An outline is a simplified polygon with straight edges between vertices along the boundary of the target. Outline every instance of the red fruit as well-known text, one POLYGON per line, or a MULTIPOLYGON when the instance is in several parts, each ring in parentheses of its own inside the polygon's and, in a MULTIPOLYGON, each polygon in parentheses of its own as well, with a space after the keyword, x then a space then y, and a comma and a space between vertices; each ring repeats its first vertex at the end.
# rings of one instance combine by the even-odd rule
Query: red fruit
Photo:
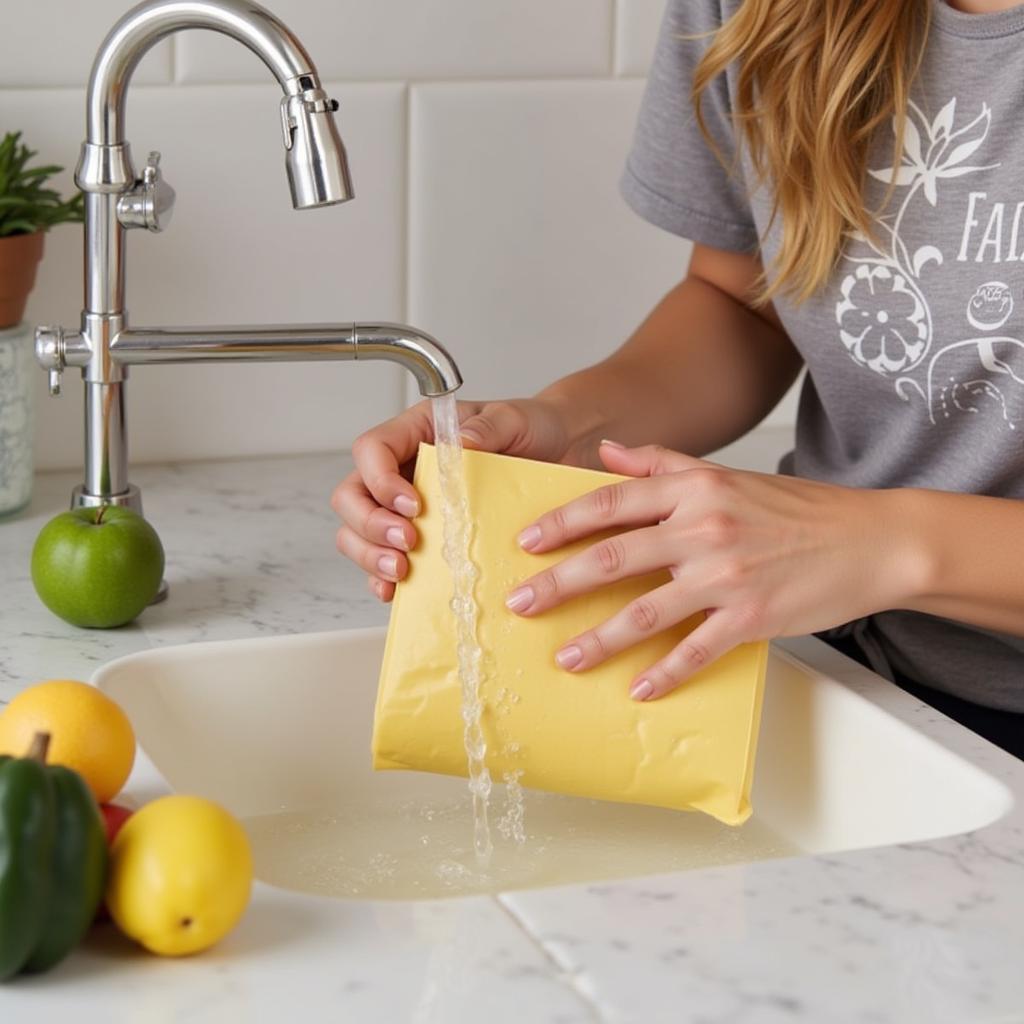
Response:
POLYGON ((99 806, 105 822, 108 845, 112 844, 121 828, 134 811, 115 804, 103 804, 99 806))
MULTIPOLYGON (((127 820, 131 817, 134 811, 115 804, 101 804, 100 809, 104 822, 108 847, 112 844, 118 833, 127 820)), ((109 914, 105 901, 101 901, 94 921, 105 921, 109 919, 109 914)))

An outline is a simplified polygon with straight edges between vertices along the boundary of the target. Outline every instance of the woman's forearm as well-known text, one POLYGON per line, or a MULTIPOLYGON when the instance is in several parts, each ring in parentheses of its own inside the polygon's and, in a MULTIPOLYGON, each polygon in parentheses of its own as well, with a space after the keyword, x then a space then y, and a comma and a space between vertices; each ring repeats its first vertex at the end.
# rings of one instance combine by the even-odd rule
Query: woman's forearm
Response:
POLYGON ((628 445, 655 443, 700 456, 728 444, 754 427, 780 399, 799 372, 800 360, 784 332, 708 281, 692 275, 668 293, 630 339, 607 360, 555 382, 537 396, 557 407, 566 425, 570 445, 565 462, 598 467, 597 446, 602 437, 610 437, 628 445))
POLYGON ((909 488, 899 495, 904 511, 902 527, 914 556, 909 563, 914 566, 901 607, 1024 637, 1024 503, 1019 500, 909 488))

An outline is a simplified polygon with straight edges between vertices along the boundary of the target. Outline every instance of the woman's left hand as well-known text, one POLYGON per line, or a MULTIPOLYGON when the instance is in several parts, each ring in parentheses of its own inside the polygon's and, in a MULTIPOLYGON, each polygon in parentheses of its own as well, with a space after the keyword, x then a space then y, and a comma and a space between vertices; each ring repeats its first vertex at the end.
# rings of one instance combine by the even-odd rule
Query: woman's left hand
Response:
POLYGON ((640 701, 662 696, 739 643, 819 631, 901 603, 910 592, 919 561, 915 553, 913 523, 907 521, 902 491, 855 489, 796 478, 733 470, 655 446, 628 449, 603 441, 600 457, 610 471, 637 478, 606 486, 546 514, 520 533, 520 546, 533 553, 549 552, 598 532, 624 529, 525 581, 509 595, 508 608, 520 615, 533 616, 614 581, 667 569, 674 578, 637 599, 599 626, 571 639, 556 654, 556 662, 567 671, 585 671, 621 651, 706 609, 706 619, 666 656, 632 681, 629 694, 640 701))

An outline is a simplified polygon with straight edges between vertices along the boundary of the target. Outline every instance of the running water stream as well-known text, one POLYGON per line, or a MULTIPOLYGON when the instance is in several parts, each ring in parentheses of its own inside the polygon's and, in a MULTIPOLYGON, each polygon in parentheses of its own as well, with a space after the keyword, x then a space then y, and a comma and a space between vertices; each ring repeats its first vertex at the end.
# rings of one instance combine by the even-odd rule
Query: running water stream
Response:
POLYGON ((453 579, 453 594, 451 606, 456 622, 458 672, 461 686, 461 708, 474 822, 474 845, 478 862, 484 868, 489 866, 493 848, 487 809, 493 783, 486 762, 487 745, 481 722, 483 703, 481 694, 483 657, 478 638, 478 611, 473 590, 479 573, 470 556, 472 526, 465 485, 457 408, 454 394, 432 399, 439 478, 442 494, 444 533, 443 557, 451 570, 453 579))

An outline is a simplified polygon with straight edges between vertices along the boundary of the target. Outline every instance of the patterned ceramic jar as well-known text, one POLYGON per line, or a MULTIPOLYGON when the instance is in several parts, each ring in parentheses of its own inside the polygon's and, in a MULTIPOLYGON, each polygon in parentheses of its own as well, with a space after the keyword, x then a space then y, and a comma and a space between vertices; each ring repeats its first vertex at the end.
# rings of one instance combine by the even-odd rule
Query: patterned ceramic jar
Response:
POLYGON ((28 504, 31 494, 33 474, 33 397, 36 375, 39 371, 34 356, 33 331, 23 322, 16 327, 0 331, 0 516, 15 511, 28 504))

